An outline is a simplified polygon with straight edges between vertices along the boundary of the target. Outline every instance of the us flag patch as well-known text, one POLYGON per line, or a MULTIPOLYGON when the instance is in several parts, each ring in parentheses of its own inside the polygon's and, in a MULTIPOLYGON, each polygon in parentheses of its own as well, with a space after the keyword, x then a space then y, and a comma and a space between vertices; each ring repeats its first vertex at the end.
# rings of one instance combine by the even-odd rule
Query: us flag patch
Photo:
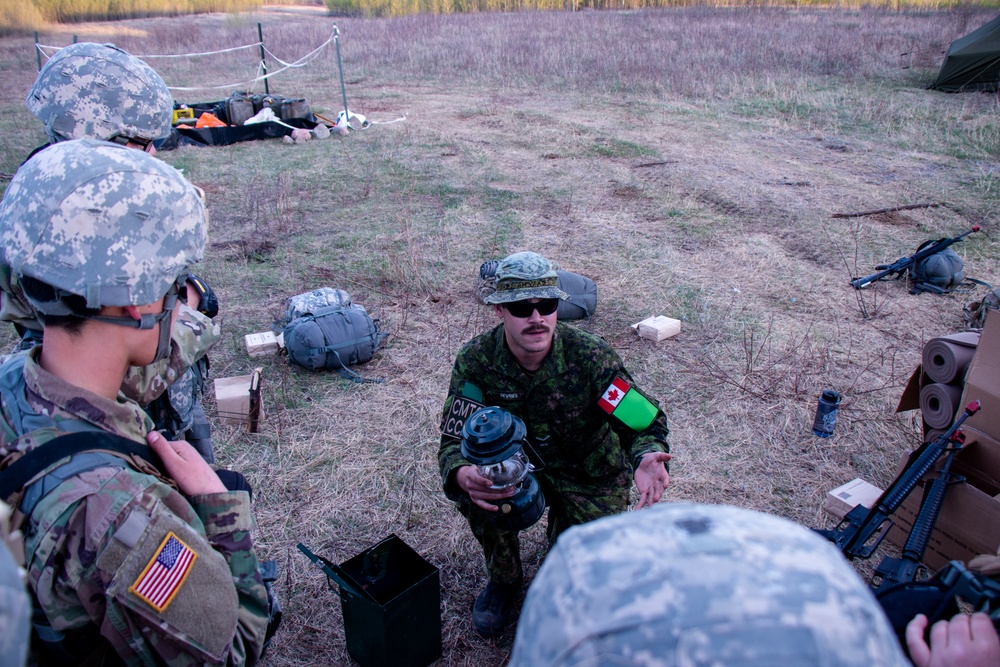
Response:
POLYGON ((169 605, 190 572, 192 566, 198 555, 178 538, 173 532, 169 532, 160 545, 157 552, 131 587, 129 591, 153 607, 157 612, 161 612, 169 605))

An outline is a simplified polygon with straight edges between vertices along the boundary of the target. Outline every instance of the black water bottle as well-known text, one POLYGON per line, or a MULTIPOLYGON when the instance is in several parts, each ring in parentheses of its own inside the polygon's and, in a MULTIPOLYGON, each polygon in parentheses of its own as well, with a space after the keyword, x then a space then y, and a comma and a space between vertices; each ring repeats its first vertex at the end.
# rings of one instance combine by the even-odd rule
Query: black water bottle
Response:
POLYGON ((836 391, 830 389, 823 392, 819 398, 813 428, 813 432, 816 436, 825 438, 829 437, 833 434, 841 397, 836 391))

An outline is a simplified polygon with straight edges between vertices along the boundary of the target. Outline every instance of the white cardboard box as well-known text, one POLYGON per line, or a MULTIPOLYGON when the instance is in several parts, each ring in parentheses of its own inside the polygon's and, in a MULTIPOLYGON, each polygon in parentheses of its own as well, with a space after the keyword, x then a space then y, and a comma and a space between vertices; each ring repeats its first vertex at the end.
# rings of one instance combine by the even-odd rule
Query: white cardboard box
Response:
POLYGON ((882 494, 883 490, 859 478, 855 479, 828 492, 823 509, 841 521, 858 504, 870 509, 882 494))
POLYGON ((254 333, 245 335, 245 341, 247 352, 250 357, 257 357, 276 353, 283 345, 282 335, 277 335, 273 332, 268 331, 266 332, 254 333))
POLYGON ((660 315, 646 319, 632 326, 637 332, 640 337, 657 342, 677 335, 681 329, 681 321, 679 320, 660 315))

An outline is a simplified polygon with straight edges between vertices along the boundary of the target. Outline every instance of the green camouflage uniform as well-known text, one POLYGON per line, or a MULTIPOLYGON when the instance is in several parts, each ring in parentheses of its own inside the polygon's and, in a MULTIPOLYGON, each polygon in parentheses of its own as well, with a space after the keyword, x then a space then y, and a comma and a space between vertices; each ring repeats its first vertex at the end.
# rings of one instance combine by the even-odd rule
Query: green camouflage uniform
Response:
MULTIPOLYGON (((255 664, 259 656, 268 620, 268 603, 250 533, 254 523, 247 492, 227 492, 186 498, 161 480, 128 467, 100 467, 71 477, 42 499, 24 525, 26 562, 30 584, 52 628, 67 635, 67 647, 82 658, 107 644, 129 665, 255 664), (131 589, 160 551, 162 543, 171 533, 197 555, 187 576, 160 611, 131 589)), ((25 397, 34 410, 51 418, 51 426, 16 437, 21 425, 11 424, 11 412, 4 406, 0 434, 0 456, 4 459, 39 447, 80 421, 141 443, 152 424, 139 406, 121 395, 114 402, 64 382, 36 364, 41 346, 24 354, 25 397)))
MULTIPOLYGON (((465 396, 485 405, 502 407, 526 422, 529 440, 545 469, 535 472, 550 509, 547 533, 550 545, 565 528, 626 510, 633 471, 644 453, 667 451, 667 420, 661 409, 650 427, 639 434, 612 418, 598 407, 598 400, 616 377, 635 385, 617 353, 600 338, 558 322, 551 351, 537 371, 529 376, 513 357, 505 341, 503 324, 469 342, 457 355, 443 412, 442 431, 448 418, 454 397, 465 396)), ((453 472, 470 462, 462 458, 459 438, 442 435, 438 458, 446 495, 457 503, 484 550, 490 580, 510 584, 521 577, 518 534, 497 530, 490 520, 490 513, 472 504, 455 483, 453 472)))

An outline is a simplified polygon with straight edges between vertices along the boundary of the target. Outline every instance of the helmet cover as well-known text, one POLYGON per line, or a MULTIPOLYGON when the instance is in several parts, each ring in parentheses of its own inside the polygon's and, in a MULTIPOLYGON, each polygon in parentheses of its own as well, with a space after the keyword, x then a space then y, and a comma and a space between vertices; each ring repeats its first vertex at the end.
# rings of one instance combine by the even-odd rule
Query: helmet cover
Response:
POLYGON ((748 667, 752 666, 901 667, 908 665, 893 631, 872 592, 837 549, 818 534, 782 518, 735 507, 664 502, 647 509, 619 514, 571 528, 560 536, 529 589, 520 617, 510 667, 575 667, 611 665, 748 667))
POLYGON ((26 106, 43 124, 51 142, 85 138, 108 140, 116 136, 153 140, 170 134, 173 105, 172 96, 163 79, 143 61, 110 44, 87 43, 75 44, 62 48, 43 66, 27 96, 26 106))
MULTIPOLYGON (((87 308, 151 304, 165 295, 178 278, 202 258, 207 235, 207 216, 200 192, 173 167, 141 151, 91 139, 58 143, 37 154, 17 171, 0 203, 0 244, 14 276, 28 276, 65 293, 85 297, 87 308)), ((41 313, 63 315, 57 302, 41 302, 28 298, 41 313)))

